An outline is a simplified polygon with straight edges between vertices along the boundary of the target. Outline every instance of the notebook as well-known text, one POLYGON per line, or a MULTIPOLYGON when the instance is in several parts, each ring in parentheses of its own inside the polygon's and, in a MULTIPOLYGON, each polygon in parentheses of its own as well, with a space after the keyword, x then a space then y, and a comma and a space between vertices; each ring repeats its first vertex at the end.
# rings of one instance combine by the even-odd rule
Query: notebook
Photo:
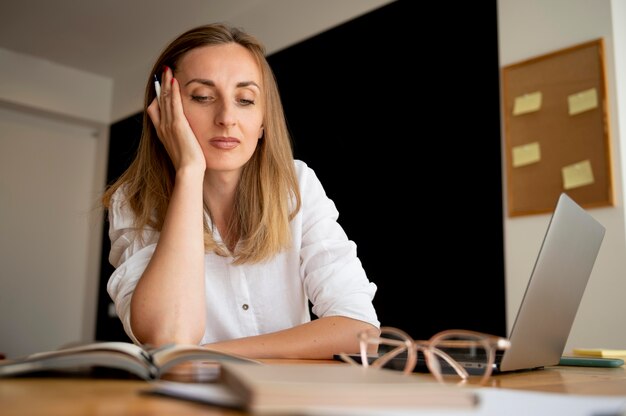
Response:
MULTIPOLYGON (((511 348, 498 354, 493 369, 493 373, 521 370, 528 370, 558 364, 565 347, 570 331, 605 234, 605 228, 568 196, 563 192, 559 198, 545 235, 514 324, 508 337, 511 342, 511 348)), ((471 373, 476 372, 476 363, 456 358, 471 373)), ((429 372, 421 354, 415 372, 429 372)), ((399 357, 388 366, 396 368, 404 368, 403 358, 399 357)), ((360 359, 357 354, 353 358, 360 359)))

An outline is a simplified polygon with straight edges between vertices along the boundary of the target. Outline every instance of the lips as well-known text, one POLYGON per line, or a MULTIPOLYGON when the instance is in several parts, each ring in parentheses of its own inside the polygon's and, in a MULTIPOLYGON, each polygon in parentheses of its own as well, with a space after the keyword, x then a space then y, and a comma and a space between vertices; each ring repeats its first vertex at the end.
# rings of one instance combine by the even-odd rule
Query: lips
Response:
POLYGON ((232 149, 236 147, 240 144, 240 140, 236 138, 232 137, 215 137, 209 140, 209 144, 216 148, 221 149, 232 149))

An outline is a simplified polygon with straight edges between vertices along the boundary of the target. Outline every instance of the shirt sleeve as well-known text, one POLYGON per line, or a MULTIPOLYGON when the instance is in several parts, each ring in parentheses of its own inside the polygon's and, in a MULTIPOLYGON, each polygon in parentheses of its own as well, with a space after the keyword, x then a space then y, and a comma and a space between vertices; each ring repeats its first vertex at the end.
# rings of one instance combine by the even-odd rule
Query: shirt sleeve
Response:
POLYGON ((109 228, 109 236, 111 243, 109 258, 110 263, 114 266, 115 270, 110 277, 107 286, 107 291, 114 302, 117 314, 122 322, 125 331, 134 343, 140 344, 133 333, 130 324, 130 301, 136 285, 147 266, 154 252, 159 233, 152 229, 137 230, 134 225, 135 215, 126 202, 121 186, 113 195, 111 205, 108 212, 109 228))
POLYGON ((305 289, 313 305, 313 312, 317 317, 332 316, 344 316, 367 322, 377 327, 381 326, 372 302, 377 289, 375 283, 369 281, 358 257, 356 244, 349 239, 337 220, 339 214, 333 201, 327 197, 322 185, 312 169, 300 161, 297 165, 302 201, 301 276, 303 276, 305 289))

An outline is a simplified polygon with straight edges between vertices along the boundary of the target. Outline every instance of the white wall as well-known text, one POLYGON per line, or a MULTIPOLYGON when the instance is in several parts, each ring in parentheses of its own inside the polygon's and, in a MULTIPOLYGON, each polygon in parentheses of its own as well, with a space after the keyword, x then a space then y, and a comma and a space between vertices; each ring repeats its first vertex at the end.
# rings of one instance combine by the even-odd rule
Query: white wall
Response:
MULTIPOLYGON (((626 139, 626 44, 626 0, 611 0, 614 53, 614 64, 613 79, 616 95, 615 110, 611 115, 617 122, 615 125, 615 133, 617 137, 623 137, 626 139), (619 77, 614 75, 620 73, 619 77)), ((626 144, 621 144, 618 155, 621 161, 626 160, 626 144)), ((621 183, 622 191, 622 195, 625 195, 624 189, 626 186, 626 181, 622 179, 621 183)))
POLYGON ((0 109, 0 263, 0 350, 9 356, 21 355, 44 349, 51 349, 69 341, 90 339, 92 335, 82 332, 87 326, 93 330, 94 308, 94 290, 98 277, 90 267, 90 235, 101 228, 100 216, 94 214, 93 207, 97 197, 94 191, 98 145, 97 129, 56 121, 12 110, 0 109), (85 298, 91 298, 91 305, 85 305, 85 298))
POLYGON ((59 115, 68 116, 95 123, 109 123, 111 115, 111 103, 113 80, 97 75, 88 73, 30 56, 0 48, 0 100, 59 115))
MULTIPOLYGON (((569 351, 575 347, 591 347, 624 348, 626 344, 626 326, 623 319, 626 315, 626 303, 622 300, 626 289, 626 240, 623 201, 622 157, 622 147, 619 127, 626 125, 624 110, 618 111, 619 105, 625 107, 623 79, 617 80, 616 73, 626 74, 624 51, 626 42, 623 25, 626 21, 624 0, 524 0, 498 0, 499 54, 501 67, 536 56, 602 37, 605 41, 605 60, 607 76, 610 127, 616 206, 591 209, 587 211, 606 227, 607 232, 575 321, 565 350, 569 351), (621 84, 621 94, 616 88, 621 84)), ((505 245, 507 320, 509 330, 513 323, 549 220, 550 215, 538 215, 510 218, 506 217, 507 209, 505 205, 505 245)), ((506 196, 506 180, 504 191, 506 196)))
POLYGON ((100 261, 102 220, 101 211, 93 209, 104 187, 108 152, 108 134, 113 80, 52 63, 38 58, 0 49, 0 346, 0 351, 11 357, 53 348, 65 343, 94 340, 100 261))

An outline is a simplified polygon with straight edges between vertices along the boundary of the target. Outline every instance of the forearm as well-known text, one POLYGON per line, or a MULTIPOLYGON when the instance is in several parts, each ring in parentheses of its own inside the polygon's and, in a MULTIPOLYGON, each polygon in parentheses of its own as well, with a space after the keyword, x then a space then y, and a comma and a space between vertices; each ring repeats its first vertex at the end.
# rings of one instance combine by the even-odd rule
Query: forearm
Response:
POLYGON ((131 324, 133 332, 139 341, 156 345, 172 342, 183 343, 198 343, 202 338, 205 324, 204 259, 202 182, 202 173, 190 170, 177 173, 176 182, 165 219, 155 251, 132 296, 131 305, 131 324))
POLYGON ((372 325, 362 321, 344 317, 336 316, 322 318, 288 329, 268 334, 208 344, 207 347, 254 358, 287 358, 310 359, 332 359, 333 355, 341 352, 352 353, 359 353, 359 346, 358 333, 364 330, 377 330, 372 325))

